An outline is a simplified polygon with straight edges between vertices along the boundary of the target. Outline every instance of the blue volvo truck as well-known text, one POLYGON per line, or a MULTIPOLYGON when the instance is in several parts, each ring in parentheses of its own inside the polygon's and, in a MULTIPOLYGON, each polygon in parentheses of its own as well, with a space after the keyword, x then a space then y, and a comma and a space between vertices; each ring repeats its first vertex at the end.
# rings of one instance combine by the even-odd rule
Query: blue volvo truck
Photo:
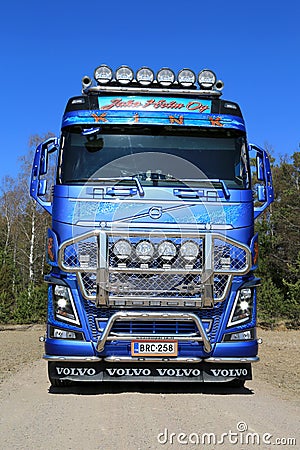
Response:
POLYGON ((48 314, 44 357, 47 362, 50 383, 57 387, 73 382, 139 381, 176 382, 226 382, 240 386, 252 377, 251 365, 258 360, 258 341, 256 333, 256 290, 260 280, 254 276, 258 258, 258 238, 254 230, 254 221, 274 199, 269 158, 262 148, 248 143, 243 115, 237 103, 221 99, 223 84, 211 70, 203 69, 196 75, 191 69, 182 69, 176 74, 170 68, 163 68, 156 73, 146 66, 135 72, 128 66, 122 66, 115 70, 104 64, 96 68, 93 81, 88 75, 82 78, 82 93, 68 101, 63 117, 60 137, 49 139, 38 146, 34 158, 31 182, 31 195, 52 217, 52 225, 48 231, 46 250, 51 271, 45 278, 48 285, 48 314), (49 159, 52 153, 56 158, 56 176, 49 186, 49 159))

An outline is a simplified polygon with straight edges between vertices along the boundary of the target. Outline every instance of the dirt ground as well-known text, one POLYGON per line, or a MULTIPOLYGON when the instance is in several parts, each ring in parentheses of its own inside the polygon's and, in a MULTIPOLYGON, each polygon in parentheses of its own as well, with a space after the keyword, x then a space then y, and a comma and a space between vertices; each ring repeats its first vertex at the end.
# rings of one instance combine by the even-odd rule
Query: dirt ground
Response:
MULTIPOLYGON (((300 339, 300 331, 292 330, 280 330, 274 331, 259 329, 258 336, 262 338, 263 342, 259 349, 260 362, 253 365, 253 377, 274 386, 283 393, 299 396, 300 388, 300 361, 299 357, 300 339)), ((44 335, 45 327, 41 325, 5 326, 0 326, 0 382, 19 370, 23 366, 29 364, 34 361, 41 359, 43 352, 43 343, 39 342, 39 337, 44 335)))

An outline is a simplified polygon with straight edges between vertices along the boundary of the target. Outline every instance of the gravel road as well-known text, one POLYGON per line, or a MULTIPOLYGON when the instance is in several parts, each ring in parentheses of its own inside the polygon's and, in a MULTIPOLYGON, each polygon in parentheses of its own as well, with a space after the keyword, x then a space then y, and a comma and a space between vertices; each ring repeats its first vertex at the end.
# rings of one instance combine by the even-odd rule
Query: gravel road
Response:
POLYGON ((37 327, 28 329, 0 330, 1 359, 2 363, 0 391, 1 410, 0 415, 0 445, 4 450, 17 449, 98 449, 109 450, 120 449, 129 450, 198 448, 205 449, 269 449, 273 447, 300 448, 299 421, 300 396, 297 392, 299 375, 298 353, 300 337, 297 331, 261 332, 265 343, 261 348, 261 362, 254 367, 254 380, 247 383, 245 388, 234 388, 182 385, 132 385, 118 384, 80 387, 76 385, 61 389, 50 388, 46 373, 46 363, 40 359, 43 345, 38 343, 37 337, 42 331, 37 327))

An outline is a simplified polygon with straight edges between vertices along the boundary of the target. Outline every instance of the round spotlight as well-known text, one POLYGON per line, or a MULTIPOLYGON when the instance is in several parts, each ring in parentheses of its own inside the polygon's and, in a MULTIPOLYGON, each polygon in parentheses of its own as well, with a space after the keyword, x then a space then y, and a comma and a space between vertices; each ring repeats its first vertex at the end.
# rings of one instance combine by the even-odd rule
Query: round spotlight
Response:
POLYGON ((213 71, 206 69, 204 70, 202 70, 198 75, 198 82, 200 86, 200 88, 207 89, 211 89, 214 85, 216 82, 216 76, 213 71))
POLYGON ((154 80, 154 72, 150 69, 146 67, 143 67, 139 69, 136 74, 136 79, 141 85, 145 86, 151 84, 154 80))
POLYGON ((192 70, 188 69, 183 69, 179 71, 177 78, 178 82, 184 87, 190 87, 194 85, 196 81, 196 76, 194 72, 192 70))
POLYGON ((160 243, 158 247, 158 253, 159 255, 163 260, 170 261, 175 257, 177 252, 176 247, 171 241, 164 241, 160 243))
POLYGON ((113 74, 112 70, 109 66, 105 65, 100 65, 102 66, 97 67, 94 72, 94 77, 98 84, 105 84, 109 83, 112 79, 113 78, 113 74))
POLYGON ((130 67, 126 66, 122 66, 118 68, 115 73, 116 80, 121 84, 129 84, 134 78, 134 73, 132 69, 130 67))
POLYGON ((127 259, 131 255, 132 249, 130 242, 124 239, 120 239, 114 244, 113 248, 113 252, 116 257, 121 260, 123 260, 127 259))
POLYGON ((199 253, 199 248, 197 244, 195 242, 191 241, 185 241, 182 245, 180 249, 180 254, 183 259, 189 262, 190 262, 194 261, 197 257, 199 253))
POLYGON ((144 241, 140 241, 136 246, 135 252, 140 261, 145 262, 151 260, 154 254, 154 247, 152 243, 146 240, 142 240, 144 241))
POLYGON ((157 72, 157 76, 156 76, 158 83, 165 87, 169 86, 174 83, 175 79, 175 75, 173 71, 171 69, 167 68, 162 68, 157 72))

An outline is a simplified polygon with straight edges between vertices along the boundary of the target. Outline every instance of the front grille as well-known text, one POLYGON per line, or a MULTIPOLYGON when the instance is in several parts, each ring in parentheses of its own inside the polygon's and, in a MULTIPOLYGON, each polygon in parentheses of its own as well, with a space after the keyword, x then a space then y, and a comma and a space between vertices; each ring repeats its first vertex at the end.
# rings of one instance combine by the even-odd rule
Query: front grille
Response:
MULTIPOLYGON (((179 298, 181 302, 190 303, 190 305, 185 304, 182 306, 196 306, 196 300, 201 300, 201 295, 202 291, 201 284, 201 275, 155 274, 127 274, 109 273, 110 293, 110 302, 118 306, 122 306, 122 299, 119 297, 127 297, 127 304, 131 297, 136 299, 136 306, 138 301, 147 303, 151 306, 161 306, 161 300, 167 297, 170 298, 169 307, 173 300, 174 306, 179 298), (156 302, 150 299, 155 298, 156 302), (148 297, 147 301, 143 298, 148 297)), ((85 298, 92 299, 96 297, 97 289, 96 274, 92 272, 83 272, 78 275, 82 289, 85 298)), ((214 297, 215 301, 222 301, 225 297, 228 291, 231 277, 227 275, 216 275, 214 278, 214 297)))
POLYGON ((59 264, 63 270, 77 273, 79 284, 84 298, 96 302, 98 297, 105 298, 105 302, 100 304, 112 307, 199 307, 203 306, 203 295, 208 283, 212 287, 211 294, 213 302, 218 302, 225 299, 229 291, 233 274, 243 275, 251 269, 251 254, 248 247, 218 234, 182 233, 176 233, 152 231, 146 232, 131 231, 126 232, 96 231, 66 241, 61 247, 59 253, 59 264), (149 260, 141 258, 137 253, 137 247, 142 241, 150 243, 152 247, 152 253, 149 260), (183 254, 182 247, 186 242, 192 242, 197 254, 191 255, 183 254), (120 241, 125 241, 126 252, 120 256, 115 250, 115 245, 120 241), (171 243, 171 251, 162 257, 160 249, 165 242, 171 243))
MULTIPOLYGON (((124 321, 120 320, 115 322, 113 326, 110 334, 113 335, 127 334, 147 336, 155 338, 158 335, 170 336, 175 337, 178 335, 194 336, 199 333, 193 321, 145 321, 141 320, 137 321, 124 321)), ((97 341, 102 334, 107 324, 108 320, 117 310, 104 311, 96 307, 92 302, 85 300, 84 303, 93 340, 97 341)), ((217 333, 224 310, 224 303, 218 303, 213 310, 203 310, 195 313, 200 317, 211 343, 215 342, 217 333)))

